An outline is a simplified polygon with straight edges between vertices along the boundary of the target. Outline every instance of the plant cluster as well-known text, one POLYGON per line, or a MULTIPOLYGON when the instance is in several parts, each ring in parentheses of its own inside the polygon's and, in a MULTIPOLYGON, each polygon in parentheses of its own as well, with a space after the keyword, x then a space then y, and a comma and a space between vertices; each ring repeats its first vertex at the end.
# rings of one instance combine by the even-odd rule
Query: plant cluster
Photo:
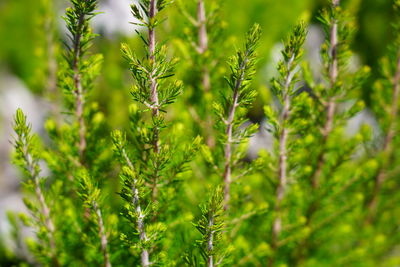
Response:
MULTIPOLYGON (((350 119, 365 108, 359 93, 367 81, 371 70, 366 65, 356 69, 350 66, 353 58, 351 44, 355 27, 351 16, 338 0, 334 0, 318 16, 327 36, 321 50, 322 67, 318 76, 304 58, 307 27, 306 22, 299 22, 284 40, 276 76, 269 84, 273 101, 264 105, 266 124, 251 123, 248 116, 259 92, 251 83, 256 78, 261 29, 257 23, 247 33, 244 43, 225 64, 222 43, 224 24, 220 18, 223 3, 211 0, 182 1, 160 0, 138 0, 130 8, 142 49, 132 49, 128 42, 121 44, 121 52, 130 75, 130 95, 132 103, 127 107, 129 124, 112 130, 101 107, 91 97, 101 70, 103 55, 92 53, 96 35, 90 26, 91 19, 97 15, 98 0, 72 0, 64 18, 68 32, 59 66, 57 88, 62 89, 64 104, 62 114, 53 114, 45 123, 48 139, 42 139, 32 132, 26 116, 19 108, 15 115, 14 162, 23 171, 22 191, 29 214, 9 215, 18 240, 19 220, 34 230, 34 236, 25 242, 33 258, 26 258, 26 264, 48 266, 230 266, 394 266, 400 264, 399 249, 400 234, 396 215, 400 214, 398 168, 399 157, 400 53, 400 16, 393 25, 397 38, 382 61, 381 78, 374 83, 371 109, 378 122, 375 129, 363 124, 353 136, 346 132, 350 119), (172 53, 175 44, 158 39, 165 17, 164 9, 176 4, 188 24, 178 48, 187 52, 183 70, 172 53), (262 126, 272 134, 273 146, 269 151, 261 150, 256 160, 247 157, 251 138, 262 126)), ((394 7, 399 15, 400 1, 395 0, 394 7)))

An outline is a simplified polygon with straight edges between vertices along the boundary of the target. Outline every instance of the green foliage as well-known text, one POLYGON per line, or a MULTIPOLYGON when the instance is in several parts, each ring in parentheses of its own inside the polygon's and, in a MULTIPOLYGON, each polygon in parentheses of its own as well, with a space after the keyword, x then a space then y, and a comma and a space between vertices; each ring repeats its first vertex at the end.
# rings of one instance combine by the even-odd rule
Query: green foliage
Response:
POLYGON ((14 163, 22 169, 28 179, 23 184, 25 189, 31 194, 35 196, 36 204, 30 198, 24 198, 24 203, 32 215, 32 218, 25 218, 24 223, 35 228, 39 242, 33 247, 32 251, 43 264, 50 264, 59 265, 54 237, 54 226, 49 209, 48 202, 45 198, 44 192, 44 180, 40 175, 41 169, 39 163, 40 149, 37 136, 31 134, 31 126, 27 124, 26 117, 22 110, 18 108, 14 120, 14 130, 17 136, 15 140, 14 145, 16 150, 14 158, 14 163))
MULTIPOLYGON (((200 205, 201 217, 197 223, 194 223, 194 225, 201 235, 203 239, 197 240, 197 245, 204 262, 204 266, 222 265, 226 257, 226 248, 222 247, 222 237, 224 229, 224 223, 223 219, 224 215, 223 206, 223 201, 224 197, 222 187, 217 187, 215 190, 210 196, 206 204, 200 205)), ((187 255, 185 258, 186 263, 191 266, 200 266, 196 257, 192 255, 187 255)))
MULTIPOLYGON (((29 264, 47 266, 208 266, 397 266, 399 261, 398 250, 399 239, 397 217, 399 213, 398 175, 399 151, 400 52, 399 17, 394 24, 395 39, 377 71, 366 66, 354 67, 353 40, 356 29, 352 16, 355 10, 335 0, 318 17, 325 31, 325 40, 321 49, 322 68, 311 71, 304 46, 308 29, 306 22, 297 23, 284 40, 275 78, 269 82, 270 92, 257 86, 257 76, 261 58, 268 58, 262 44, 261 28, 257 23, 250 28, 242 45, 229 60, 226 56, 236 45, 225 19, 231 7, 222 1, 208 0, 187 1, 139 0, 130 6, 136 33, 132 39, 115 37, 122 45, 119 53, 114 41, 96 37, 89 24, 97 14, 98 0, 71 0, 65 16, 67 31, 64 53, 60 53, 50 37, 46 47, 54 47, 58 63, 58 88, 63 94, 64 108, 57 102, 44 126, 47 136, 42 138, 33 133, 24 113, 18 109, 14 118, 14 162, 22 171, 22 191, 29 214, 10 215, 11 235, 19 249, 28 248, 29 256, 11 253, 11 249, 0 246, 0 264, 29 264), (346 130, 353 119, 365 106, 361 97, 371 72, 380 78, 374 82, 369 108, 377 126, 361 125, 353 135, 346 130), (257 158, 249 158, 248 151, 260 145, 252 137, 256 135, 274 144, 267 150, 257 150, 257 158), (263 137, 260 124, 251 116, 264 105, 265 124, 272 137, 263 137), (34 230, 34 236, 21 245, 20 223, 34 230), (104 52, 105 70, 101 68, 103 56, 92 51, 104 52), (166 7, 176 5, 179 14, 166 7), (172 36, 168 42, 160 41, 167 35, 172 36)), ((396 0, 393 5, 396 12, 400 11, 400 2, 396 0)), ((270 26, 265 35, 274 34, 270 26)), ((249 8, 262 2, 254 0, 249 8)))
MULTIPOLYGON (((77 0, 75 1, 71 1, 73 7, 67 8, 65 17, 64 18, 67 27, 68 33, 67 35, 68 39, 67 43, 65 44, 66 50, 64 57, 68 65, 64 67, 61 79, 61 86, 66 94, 69 95, 78 97, 89 91, 93 85, 93 81, 99 73, 102 60, 102 55, 93 55, 86 57, 96 35, 92 31, 89 25, 89 21, 96 15, 95 11, 97 7, 97 0, 83 1, 77 0)), ((71 103, 67 102, 71 106, 77 105, 72 97, 71 103)))
MULTIPOLYGON (((261 30, 259 25, 255 24, 249 31, 246 36, 246 41, 243 49, 237 51, 236 56, 232 57, 229 62, 229 66, 231 70, 231 74, 229 78, 225 78, 230 89, 228 94, 221 93, 219 102, 214 103, 214 108, 217 119, 217 129, 220 136, 220 147, 223 151, 216 160, 224 164, 222 173, 224 185, 224 203, 226 211, 230 201, 230 188, 232 181, 232 175, 233 169, 237 167, 244 157, 245 153, 246 144, 250 136, 256 132, 257 125, 253 125, 248 127, 240 127, 248 120, 245 116, 254 100, 256 95, 256 90, 250 86, 255 74, 255 65, 257 61, 256 54, 256 48, 261 35, 261 30), (237 149, 233 146, 237 144, 237 149)), ((250 165, 244 168, 245 173, 253 167, 250 165)))

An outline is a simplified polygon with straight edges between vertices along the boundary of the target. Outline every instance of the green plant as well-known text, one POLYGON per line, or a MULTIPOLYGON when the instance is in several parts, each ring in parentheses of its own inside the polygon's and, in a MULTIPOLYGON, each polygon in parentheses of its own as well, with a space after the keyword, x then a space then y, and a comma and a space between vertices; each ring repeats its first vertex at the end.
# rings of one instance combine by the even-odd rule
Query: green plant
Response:
MULTIPOLYGON (((24 201, 30 214, 10 215, 15 243, 21 248, 20 221, 34 230, 34 236, 26 241, 33 261, 0 246, 0 255, 5 262, 49 266, 209 266, 398 266, 398 201, 398 111, 400 92, 400 60, 399 17, 393 27, 397 37, 383 60, 380 79, 374 82, 371 107, 377 126, 362 125, 353 135, 346 130, 352 118, 367 106, 361 99, 363 87, 368 86, 371 70, 368 66, 351 67, 354 58, 351 48, 355 27, 351 12, 338 0, 334 0, 321 13, 319 20, 325 31, 325 40, 321 50, 322 68, 311 71, 304 47, 308 27, 306 22, 297 23, 284 41, 276 76, 270 82, 270 92, 256 87, 259 57, 257 52, 262 45, 260 25, 250 27, 243 44, 228 61, 224 49, 235 47, 225 40, 227 26, 222 18, 225 3, 210 0, 178 1, 180 17, 165 17, 174 12, 167 7, 175 3, 168 0, 139 0, 130 6, 136 34, 132 39, 126 38, 121 45, 123 63, 111 65, 118 69, 116 77, 123 90, 100 91, 96 78, 104 82, 112 76, 110 65, 101 71, 102 60, 109 60, 111 44, 106 45, 91 31, 90 22, 97 14, 98 0, 72 0, 64 18, 68 29, 63 57, 58 64, 58 87, 63 93, 64 106, 55 108, 44 126, 48 137, 42 138, 32 132, 26 116, 19 108, 14 117, 14 163, 22 170, 24 201), (263 126, 270 132, 273 145, 269 150, 259 150, 257 159, 250 159, 247 155, 253 137, 263 126), (170 26, 178 19, 186 20, 186 27, 169 29, 182 37, 162 42, 170 26), (251 122, 249 115, 263 103, 266 123, 251 122), (180 63, 173 55, 181 55, 186 59, 180 63), (131 74, 124 80, 122 68, 131 74), (107 109, 116 105, 117 115, 107 109), (104 56, 92 53, 101 50, 104 56), (133 103, 124 99, 128 94, 133 103)), ((396 0, 393 7, 399 12, 400 2, 396 0)))

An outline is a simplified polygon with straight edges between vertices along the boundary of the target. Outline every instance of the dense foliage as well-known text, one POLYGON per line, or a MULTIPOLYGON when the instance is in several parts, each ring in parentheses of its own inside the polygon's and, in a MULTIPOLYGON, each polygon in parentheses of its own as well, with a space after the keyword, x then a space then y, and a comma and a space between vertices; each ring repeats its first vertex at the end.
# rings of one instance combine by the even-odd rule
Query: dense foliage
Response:
POLYGON ((141 0, 131 3, 132 29, 138 38, 123 43, 113 51, 94 49, 95 37, 90 22, 98 13, 98 0, 71 0, 64 17, 67 32, 64 45, 59 45, 51 38, 47 44, 61 55, 54 55, 58 71, 48 71, 49 82, 56 78, 56 87, 49 86, 49 95, 55 105, 44 126, 47 133, 43 138, 32 132, 28 115, 18 108, 14 118, 14 162, 22 171, 22 189, 29 214, 10 214, 14 240, 19 245, 21 223, 33 230, 34 235, 27 239, 28 255, 4 255, 4 264, 54 266, 395 266, 400 264, 400 236, 398 219, 400 203, 398 172, 399 157, 400 53, 400 0, 394 0, 393 7, 397 16, 393 27, 396 37, 378 69, 355 65, 351 46, 356 32, 351 10, 338 0, 333 0, 317 15, 326 35, 320 51, 322 63, 319 69, 312 69, 304 54, 308 23, 299 21, 284 40, 280 58, 267 89, 254 86, 261 54, 260 39, 269 32, 255 23, 229 60, 224 52, 233 50, 226 36, 222 1, 204 0, 191 1, 141 0), (127 80, 131 85, 128 91, 129 101, 116 101, 111 97, 103 106, 95 101, 94 95, 103 93, 99 79, 127 80), (179 40, 160 39, 164 24, 173 27, 175 18, 163 12, 176 7, 185 25, 179 40), (371 99, 370 107, 377 125, 361 125, 354 135, 348 133, 349 122, 366 107, 364 99, 371 99), (262 129, 268 131, 273 144, 270 149, 260 149, 255 159, 248 156, 252 137, 262 129), (106 76, 110 66, 101 67, 104 59, 119 51, 126 72, 120 71, 116 79, 106 76), (259 105, 267 94, 271 100, 264 104, 265 123, 253 123, 249 119, 254 104, 259 105), (377 78, 369 98, 363 96, 371 74, 377 78), (173 55, 184 57, 181 63, 173 55))

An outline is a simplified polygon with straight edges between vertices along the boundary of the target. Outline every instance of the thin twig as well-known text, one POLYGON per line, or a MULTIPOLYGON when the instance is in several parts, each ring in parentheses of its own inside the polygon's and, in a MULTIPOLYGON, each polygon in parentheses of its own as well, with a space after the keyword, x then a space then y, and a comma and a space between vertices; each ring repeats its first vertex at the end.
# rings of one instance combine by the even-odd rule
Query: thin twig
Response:
MULTIPOLYGON (((311 176, 311 182, 312 186, 313 194, 315 198, 311 203, 306 213, 306 227, 309 227, 311 223, 311 219, 316 211, 318 210, 319 203, 316 195, 317 195, 316 191, 318 190, 323 169, 325 165, 326 159, 326 151, 327 149, 326 144, 332 132, 334 124, 334 119, 336 111, 336 96, 330 96, 326 104, 326 118, 325 123, 322 129, 322 138, 321 142, 322 148, 318 155, 317 161, 317 165, 315 170, 311 176)), ((329 73, 330 89, 333 90, 336 85, 338 74, 338 60, 337 56, 338 40, 338 23, 337 19, 334 19, 331 27, 330 34, 330 52, 331 62, 329 66, 329 73)), ((299 246, 299 248, 304 249, 307 245, 309 241, 309 235, 299 246)), ((340 5, 340 0, 332 0, 333 9, 340 5)), ((304 259, 304 255, 300 255, 300 262, 304 259)))
MULTIPOLYGON (((319 154, 317 162, 317 167, 311 179, 313 188, 315 189, 319 187, 319 182, 326 159, 326 155, 325 151, 326 143, 333 129, 334 117, 336 110, 336 98, 332 95, 328 100, 326 107, 326 119, 325 124, 322 130, 322 140, 323 148, 319 154)), ((331 90, 333 89, 336 83, 338 75, 338 61, 337 57, 338 37, 338 24, 336 18, 332 25, 330 35, 330 49, 331 63, 329 69, 329 78, 330 82, 331 90)), ((340 5, 340 0, 333 0, 333 4, 334 8, 340 5)))
MULTIPOLYGON (((214 267, 214 261, 213 256, 211 252, 213 251, 213 244, 214 232, 215 231, 211 230, 208 237, 207 248, 209 254, 207 262, 207 266, 210 267, 214 267)), ((209 221, 209 229, 212 229, 213 227, 214 222, 214 218, 212 214, 211 217, 209 221)))
MULTIPOLYGON (((198 40, 197 51, 200 56, 204 56, 204 54, 208 51, 209 47, 208 41, 207 22, 206 11, 205 7, 204 0, 198 0, 197 11, 197 18, 198 36, 198 40)), ((210 72, 208 66, 204 63, 201 69, 201 82, 203 90, 206 94, 211 91, 210 72)), ((209 147, 215 147, 215 139, 213 133, 213 128, 212 123, 213 125, 211 114, 207 112, 206 119, 206 127, 207 135, 206 142, 209 147)))
MULTIPOLYGON (((56 246, 54 235, 55 231, 55 227, 50 215, 50 210, 47 204, 43 193, 40 184, 40 180, 38 170, 35 166, 35 164, 30 154, 26 151, 27 147, 24 148, 25 152, 24 153, 25 161, 27 164, 27 168, 34 182, 36 196, 40 204, 41 210, 42 215, 43 213, 44 221, 44 225, 48 232, 48 236, 51 252, 51 256, 52 264, 57 267, 61 265, 60 264, 57 257, 56 246)), ((26 146, 28 144, 23 144, 26 146)))
POLYGON ((389 163, 393 148, 392 143, 394 137, 396 133, 397 124, 398 116, 398 105, 400 94, 400 49, 398 55, 396 70, 393 81, 393 94, 390 115, 390 122, 389 126, 384 142, 383 151, 384 155, 389 158, 379 169, 376 176, 375 175, 374 186, 372 196, 367 204, 368 212, 365 223, 371 223, 376 213, 379 198, 379 194, 381 190, 382 185, 386 179, 386 168, 389 163))
POLYGON ((199 0, 198 3, 197 12, 197 16, 199 32, 198 31, 199 38, 199 42, 200 54, 204 54, 208 49, 208 39, 206 23, 207 22, 206 17, 206 12, 204 2, 204 0, 199 0))
MULTIPOLYGON (((282 218, 280 214, 282 202, 284 197, 287 185, 287 139, 289 134, 289 130, 286 126, 286 123, 289 118, 291 109, 291 103, 290 94, 289 90, 293 75, 292 71, 291 71, 294 58, 294 54, 287 63, 287 67, 288 71, 285 80, 283 91, 284 96, 283 99, 283 106, 281 124, 282 122, 282 127, 279 138, 279 151, 278 186, 276 190, 275 217, 273 221, 272 230, 272 245, 273 249, 276 249, 279 238, 282 228, 282 218)), ((272 266, 274 261, 273 257, 270 257, 269 266, 272 266)))
MULTIPOLYGON (((137 221, 139 236, 141 242, 145 242, 148 240, 145 229, 145 224, 144 220, 145 216, 142 211, 140 204, 139 192, 137 188, 137 179, 133 179, 133 184, 131 189, 133 194, 133 198, 132 202, 135 208, 135 210, 137 214, 137 221)), ((141 263, 142 267, 145 267, 150 266, 149 255, 149 251, 146 249, 142 249, 141 254, 141 263)), ((131 170, 134 171, 134 167, 125 150, 126 149, 122 149, 122 155, 131 170)))
POLYGON ((223 177, 224 181, 224 210, 228 210, 229 206, 230 196, 231 174, 232 168, 231 164, 232 158, 233 129, 233 124, 235 116, 235 112, 238 105, 239 91, 244 79, 245 74, 244 70, 247 62, 248 51, 247 50, 244 56, 244 60, 242 61, 239 69, 241 73, 239 78, 236 82, 234 89, 233 98, 233 102, 229 110, 229 114, 227 120, 227 125, 226 132, 227 138, 224 151, 225 160, 223 177))
POLYGON ((86 127, 83 114, 84 108, 84 98, 82 85, 81 80, 81 74, 79 68, 79 62, 81 55, 81 44, 82 32, 84 24, 85 15, 83 12, 79 14, 78 24, 78 28, 74 36, 73 43, 73 62, 72 66, 73 74, 73 78, 75 90, 76 99, 75 100, 75 114, 77 118, 79 126, 79 139, 78 148, 80 159, 81 164, 83 164, 84 158, 84 154, 87 146, 85 137, 86 131, 86 127))
POLYGON ((98 233, 101 240, 101 249, 103 254, 104 266, 105 267, 111 267, 110 256, 109 257, 108 246, 108 242, 107 235, 105 229, 101 211, 99 207, 98 206, 97 202, 93 202, 93 207, 97 217, 97 221, 99 228, 99 233, 98 233))
MULTIPOLYGON (((152 24, 157 13, 157 0, 150 0, 149 11, 149 21, 148 32, 149 44, 148 49, 150 64, 154 67, 156 63, 155 48, 156 50, 156 35, 154 25, 152 24)), ((155 108, 152 109, 152 115, 153 119, 157 119, 159 115, 159 108, 158 85, 157 80, 155 76, 155 70, 153 69, 150 73, 149 77, 150 83, 150 99, 151 103, 155 108)), ((159 139, 159 130, 157 125, 153 130, 153 153, 160 154, 159 139)), ((156 167, 156 172, 154 176, 152 190, 152 200, 155 201, 157 197, 157 185, 158 167, 156 167)))

